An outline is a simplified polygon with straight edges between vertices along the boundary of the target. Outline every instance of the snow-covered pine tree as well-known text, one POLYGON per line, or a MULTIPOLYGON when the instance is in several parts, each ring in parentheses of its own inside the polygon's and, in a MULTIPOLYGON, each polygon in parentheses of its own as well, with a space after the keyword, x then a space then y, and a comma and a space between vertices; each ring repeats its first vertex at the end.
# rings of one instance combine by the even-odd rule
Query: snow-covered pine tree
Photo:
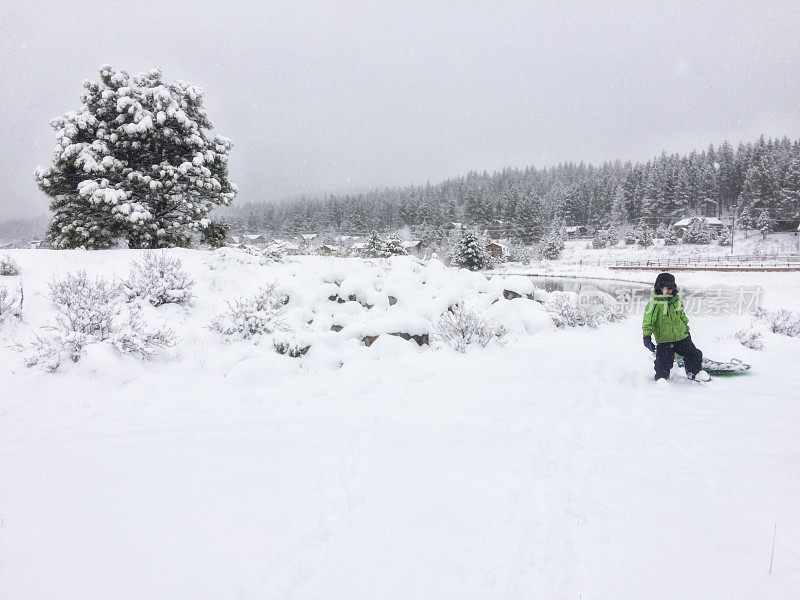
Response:
POLYGON ((607 245, 611 247, 617 246, 619 242, 619 234, 616 227, 612 223, 606 231, 607 245))
POLYGON ((664 238, 664 246, 673 246, 678 244, 679 242, 678 238, 673 228, 669 227, 666 231, 664 238))
POLYGON ((451 261, 454 266, 466 268, 472 270, 478 270, 490 267, 492 263, 492 259, 491 255, 487 249, 485 239, 476 231, 472 229, 465 229, 461 234, 450 255, 451 261))
POLYGON ((85 81, 80 108, 52 121, 58 140, 52 166, 37 168, 36 176, 40 189, 51 198, 52 220, 47 234, 56 248, 84 247, 91 249, 109 248, 121 237, 134 248, 157 248, 187 245, 192 233, 209 225, 208 214, 215 205, 230 205, 238 190, 228 179, 228 155, 231 148, 230 139, 207 133, 212 126, 203 107, 203 90, 182 81, 166 82, 158 69, 132 77, 123 71, 104 65, 100 70, 101 81, 85 81))
POLYGON ((751 212, 747 206, 744 206, 739 213, 736 223, 736 226, 738 230, 744 231, 746 238, 749 231, 756 228, 756 222, 751 212))
POLYGON ((781 191, 782 205, 782 213, 786 219, 800 219, 800 157, 795 157, 789 165, 784 179, 781 191))
POLYGON ((379 236, 377 232, 373 230, 368 241, 363 253, 366 257, 375 258, 384 258, 386 255, 385 250, 386 244, 379 236))
POLYGON ((592 238, 591 244, 593 249, 601 249, 606 247, 607 241, 606 234, 605 230, 598 228, 595 232, 592 238))
POLYGON ((694 217, 691 221, 686 229, 682 240, 686 243, 695 244, 710 244, 713 240, 713 232, 705 219, 694 217))
POLYGON ((775 221, 772 217, 769 210, 762 210, 759 214, 756 223, 756 227, 762 235, 762 239, 766 239, 767 234, 775 230, 775 221))
POLYGON ((545 237, 540 244, 540 252, 543 258, 550 260, 554 260, 558 258, 561 252, 565 247, 565 243, 566 233, 564 227, 557 221, 545 237))
POLYGON ((405 255, 407 253, 405 249, 402 245, 400 239, 395 234, 384 244, 384 252, 385 256, 405 255))
POLYGON ((636 232, 636 244, 641 247, 645 248, 653 245, 653 230, 642 220, 637 227, 636 232))

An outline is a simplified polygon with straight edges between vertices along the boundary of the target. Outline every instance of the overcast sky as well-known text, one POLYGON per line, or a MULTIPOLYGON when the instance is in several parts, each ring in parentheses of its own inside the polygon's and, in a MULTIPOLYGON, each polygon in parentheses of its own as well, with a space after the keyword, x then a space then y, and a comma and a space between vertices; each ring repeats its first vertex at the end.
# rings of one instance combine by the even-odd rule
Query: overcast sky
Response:
POLYGON ((78 107, 82 79, 98 79, 98 66, 107 63, 135 74, 158 66, 167 79, 183 79, 206 89, 205 103, 216 131, 234 140, 230 178, 240 186, 239 202, 436 181, 474 169, 492 171, 506 166, 551 165, 561 161, 646 160, 662 150, 684 152, 729 140, 734 143, 764 135, 800 137, 800 2, 578 3, 567 9, 559 3, 379 2, 301 4, 257 2, 49 2, 2 0, 0 7, 0 219, 45 213, 48 202, 35 186, 34 167, 50 161, 55 138, 48 120, 78 107))

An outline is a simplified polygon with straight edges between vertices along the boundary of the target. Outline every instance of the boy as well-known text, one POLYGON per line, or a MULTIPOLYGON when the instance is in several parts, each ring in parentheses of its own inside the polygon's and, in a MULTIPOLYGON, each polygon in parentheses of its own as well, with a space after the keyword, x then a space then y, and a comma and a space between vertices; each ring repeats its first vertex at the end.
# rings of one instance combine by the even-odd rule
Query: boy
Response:
POLYGON ((701 369, 702 361, 702 353, 692 342, 689 332, 688 319, 685 313, 682 301, 678 296, 675 278, 671 273, 662 273, 657 276, 654 286, 654 295, 646 306, 643 319, 643 340, 645 347, 656 352, 654 380, 669 379, 675 352, 683 357, 686 375, 690 379, 707 382, 710 378, 707 372, 701 369), (651 334, 655 334, 657 347, 652 344, 651 334))

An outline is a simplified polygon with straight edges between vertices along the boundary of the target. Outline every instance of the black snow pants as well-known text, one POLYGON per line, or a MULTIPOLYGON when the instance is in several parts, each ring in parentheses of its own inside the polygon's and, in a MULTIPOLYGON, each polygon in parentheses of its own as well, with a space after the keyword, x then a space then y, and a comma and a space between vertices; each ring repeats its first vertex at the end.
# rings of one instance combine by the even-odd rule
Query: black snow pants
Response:
POLYGON ((674 342, 657 343, 655 365, 656 378, 663 378, 668 379, 673 363, 675 353, 683 357, 685 370, 689 374, 695 374, 701 370, 702 360, 702 353, 693 343, 690 335, 682 340, 674 342))

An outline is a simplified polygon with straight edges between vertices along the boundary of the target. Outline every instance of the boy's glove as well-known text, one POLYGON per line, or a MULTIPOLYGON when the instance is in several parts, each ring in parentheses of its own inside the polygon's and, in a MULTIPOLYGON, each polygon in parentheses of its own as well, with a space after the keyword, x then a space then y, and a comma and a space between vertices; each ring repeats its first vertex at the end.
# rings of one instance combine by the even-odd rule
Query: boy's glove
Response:
POLYGON ((651 339, 651 336, 643 336, 643 342, 645 347, 652 352, 655 352, 656 348, 651 339))

